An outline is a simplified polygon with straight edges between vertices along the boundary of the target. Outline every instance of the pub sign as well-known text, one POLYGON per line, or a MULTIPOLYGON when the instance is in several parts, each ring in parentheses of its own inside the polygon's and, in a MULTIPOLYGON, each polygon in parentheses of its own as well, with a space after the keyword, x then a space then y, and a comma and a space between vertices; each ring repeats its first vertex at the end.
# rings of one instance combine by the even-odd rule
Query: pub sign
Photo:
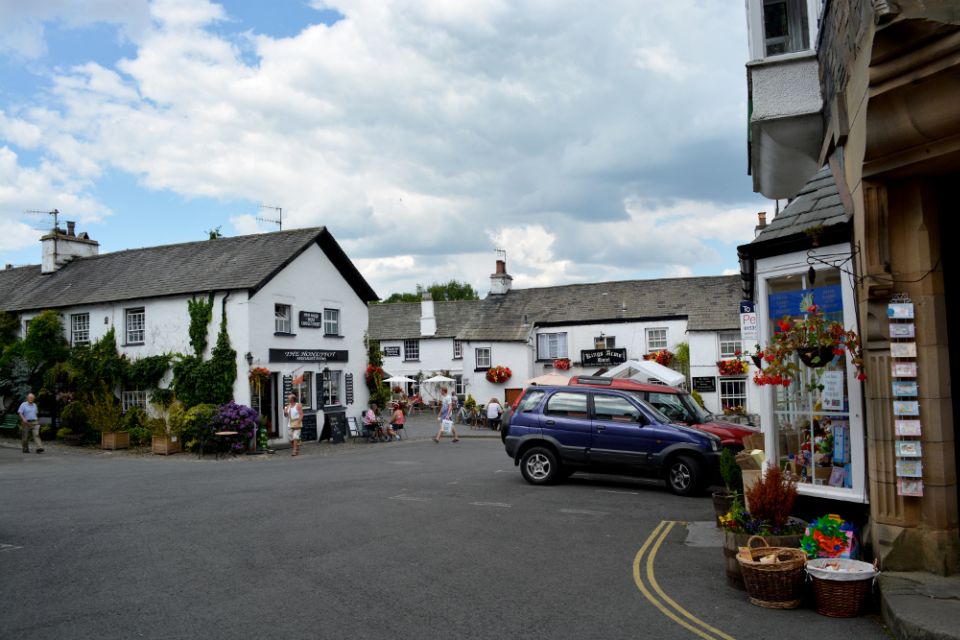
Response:
POLYGON ((614 365, 622 364, 627 358, 626 348, 610 348, 606 349, 581 350, 581 364, 586 367, 614 365))

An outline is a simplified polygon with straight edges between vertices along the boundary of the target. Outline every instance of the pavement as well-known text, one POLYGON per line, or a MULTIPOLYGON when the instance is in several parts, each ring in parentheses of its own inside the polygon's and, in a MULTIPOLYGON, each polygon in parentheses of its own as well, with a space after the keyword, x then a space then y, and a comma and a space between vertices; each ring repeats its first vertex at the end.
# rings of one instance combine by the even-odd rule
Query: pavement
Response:
POLYGON ((945 577, 923 572, 883 572, 879 579, 882 612, 887 625, 896 638, 915 640, 943 640, 960 639, 960 576, 945 577))

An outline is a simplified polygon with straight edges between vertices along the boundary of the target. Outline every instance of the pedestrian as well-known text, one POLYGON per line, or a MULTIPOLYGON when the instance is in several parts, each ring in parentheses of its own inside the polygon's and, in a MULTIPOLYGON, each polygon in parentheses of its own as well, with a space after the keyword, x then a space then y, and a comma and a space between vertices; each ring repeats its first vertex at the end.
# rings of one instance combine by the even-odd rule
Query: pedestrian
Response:
POLYGON ((433 439, 438 444, 447 426, 452 433, 454 443, 459 442, 459 438, 453 422, 456 400, 449 394, 446 387, 441 387, 441 394, 440 406, 438 414, 438 420, 440 424, 437 435, 433 439))
POLYGON ((404 428, 405 418, 401 405, 398 401, 393 404, 393 409, 390 426, 388 430, 388 435, 391 441, 395 435, 399 440, 398 432, 404 428))
POLYGON ((284 415, 288 417, 288 437, 291 443, 292 449, 292 456, 299 456, 299 451, 301 439, 301 433, 303 421, 303 409, 295 394, 291 393, 288 396, 288 401, 284 408, 284 415))
POLYGON ((36 448, 36 453, 43 453, 44 449, 39 434, 38 408, 35 402, 35 397, 33 393, 28 393, 25 401, 19 407, 18 412, 21 422, 21 437, 22 451, 30 454, 29 441, 31 434, 36 448))
POLYGON ((488 403, 486 409, 486 416, 491 429, 495 430, 499 430, 503 408, 500 404, 498 398, 492 397, 488 403))
POLYGON ((382 432, 377 416, 378 406, 376 403, 371 403, 364 415, 364 421, 365 431, 368 437, 368 442, 377 442, 382 432))

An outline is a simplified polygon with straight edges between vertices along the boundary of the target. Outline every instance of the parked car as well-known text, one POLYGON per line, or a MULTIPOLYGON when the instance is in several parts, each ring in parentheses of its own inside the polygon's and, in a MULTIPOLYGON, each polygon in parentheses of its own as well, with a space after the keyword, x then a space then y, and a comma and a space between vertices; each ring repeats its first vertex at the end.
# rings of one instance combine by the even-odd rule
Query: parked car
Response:
POLYGON ((554 483, 580 470, 592 472, 662 477, 670 491, 679 495, 696 495, 717 477, 720 441, 716 436, 676 424, 630 391, 567 386, 527 388, 513 410, 508 413, 501 428, 506 452, 513 459, 527 482, 537 485, 554 483))
POLYGON ((733 423, 721 420, 701 407, 689 392, 671 386, 643 383, 630 379, 595 376, 572 376, 568 384, 572 386, 587 386, 599 388, 610 388, 630 391, 668 417, 671 422, 687 425, 719 437, 723 446, 738 450, 744 449, 743 438, 760 431, 755 427, 733 423))

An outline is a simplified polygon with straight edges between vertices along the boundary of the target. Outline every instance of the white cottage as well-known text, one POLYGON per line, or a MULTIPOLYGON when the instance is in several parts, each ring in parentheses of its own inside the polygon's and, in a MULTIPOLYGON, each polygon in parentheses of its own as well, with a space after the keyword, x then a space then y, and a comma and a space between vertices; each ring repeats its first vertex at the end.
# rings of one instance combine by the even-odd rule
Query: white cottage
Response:
MULTIPOLYGON (((70 344, 92 343, 114 327, 119 350, 132 359, 169 352, 190 353, 188 299, 214 296, 213 318, 208 328, 208 358, 224 313, 232 347, 236 350, 238 375, 232 392, 237 402, 258 406, 270 419, 270 437, 286 438, 282 409, 283 392, 292 389, 300 394, 310 424, 315 416, 340 416, 353 404, 357 414, 368 399, 363 377, 366 364, 364 337, 368 321, 367 304, 378 297, 327 230, 323 227, 235 237, 98 254, 99 245, 84 234, 76 235, 70 222, 66 231, 56 229, 42 238, 43 264, 0 270, 0 309, 19 314, 24 334, 30 319, 47 308, 61 312, 70 344), (270 370, 270 382, 257 397, 252 393, 247 374, 252 366, 270 370)), ((146 403, 145 390, 123 389, 124 406, 146 403)))
POLYGON ((447 370, 457 381, 458 394, 471 394, 481 404, 493 397, 510 402, 522 389, 526 380, 552 371, 566 375, 589 374, 662 349, 673 351, 684 341, 690 345, 690 373, 693 386, 700 391, 709 410, 719 412, 725 407, 740 406, 751 412, 759 393, 748 384, 748 374, 721 377, 716 361, 733 357, 741 348, 738 311, 741 284, 736 276, 704 277, 595 283, 514 290, 504 261, 498 259, 489 294, 484 300, 372 305, 370 312, 370 335, 381 342, 386 372, 410 377, 447 370), (488 382, 485 374, 493 366, 510 367, 513 376, 505 383, 488 382), (560 358, 570 360, 570 368, 562 371, 556 367, 560 358))

